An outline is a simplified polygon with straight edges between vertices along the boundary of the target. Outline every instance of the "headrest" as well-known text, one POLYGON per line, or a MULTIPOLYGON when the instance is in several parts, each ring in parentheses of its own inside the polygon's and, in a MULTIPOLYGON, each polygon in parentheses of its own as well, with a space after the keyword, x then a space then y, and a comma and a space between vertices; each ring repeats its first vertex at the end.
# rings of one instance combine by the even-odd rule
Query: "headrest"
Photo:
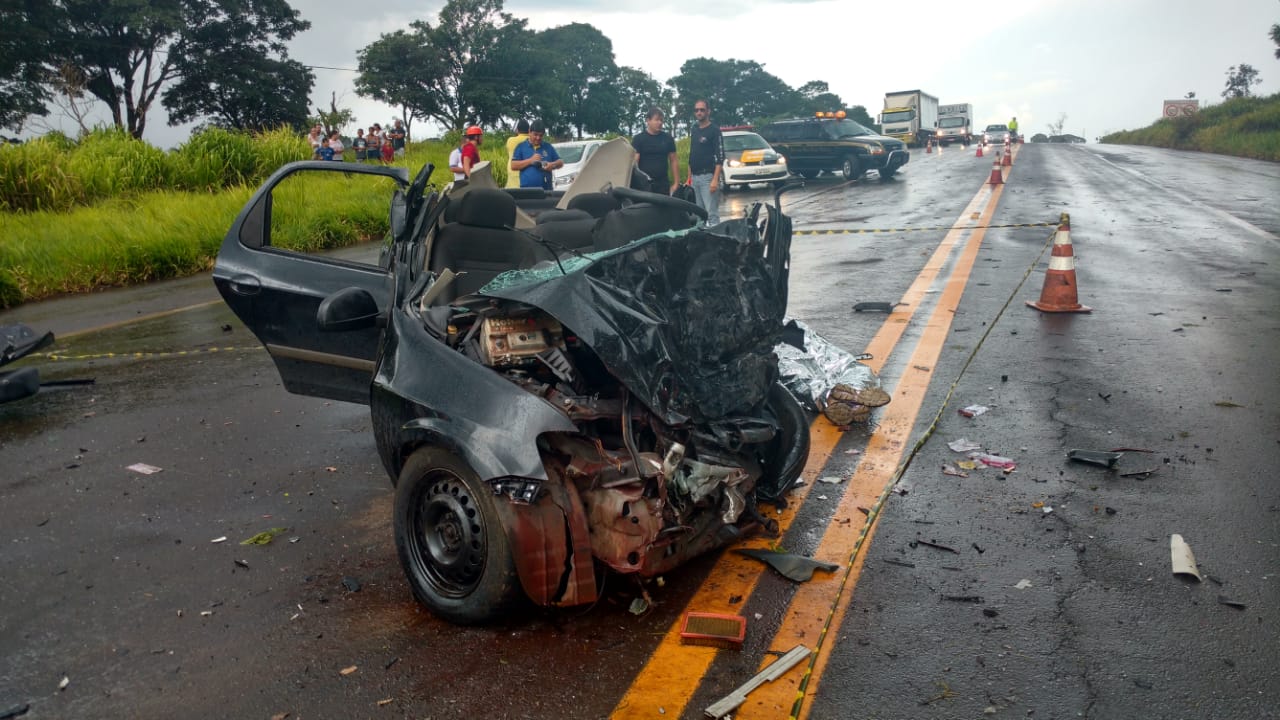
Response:
POLYGON ((467 225, 500 229, 514 227, 516 220, 516 202, 512 196, 500 189, 484 188, 471 188, 461 197, 457 215, 457 222, 467 225))
POLYGON ((609 194, 592 192, 579 194, 569 200, 568 209, 584 210, 594 217, 602 217, 609 211, 621 208, 619 201, 613 196, 609 194))

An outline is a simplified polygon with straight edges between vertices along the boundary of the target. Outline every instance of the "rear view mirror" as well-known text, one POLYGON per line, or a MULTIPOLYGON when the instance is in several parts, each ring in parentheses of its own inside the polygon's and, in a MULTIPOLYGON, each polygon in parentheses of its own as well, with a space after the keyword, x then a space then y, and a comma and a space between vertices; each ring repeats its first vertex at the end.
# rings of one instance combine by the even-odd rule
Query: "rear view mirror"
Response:
POLYGON ((317 323, 320 330, 326 332, 339 332, 363 329, 375 326, 379 318, 379 312, 376 301, 371 293, 363 288, 350 287, 339 291, 325 298, 321 303, 317 311, 317 323))

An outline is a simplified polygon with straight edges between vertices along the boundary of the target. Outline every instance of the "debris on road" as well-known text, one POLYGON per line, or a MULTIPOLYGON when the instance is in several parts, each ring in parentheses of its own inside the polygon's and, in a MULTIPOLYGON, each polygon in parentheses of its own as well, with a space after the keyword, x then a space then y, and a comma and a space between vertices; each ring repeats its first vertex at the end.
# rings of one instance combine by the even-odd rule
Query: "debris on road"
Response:
POLYGON ((1123 455, 1123 453, 1117 452, 1097 451, 1080 449, 1073 449, 1068 451, 1067 456, 1068 460, 1073 461, 1097 465, 1108 468, 1113 468, 1123 455))
POLYGON ((161 472, 162 468, 144 463, 139 462, 126 467, 126 469, 140 474, 149 475, 161 472))
POLYGON ((340 675, 345 676, 352 674, 356 672, 358 668, 355 664, 347 667, 340 670, 340 675))
POLYGON ((1015 588, 1020 590, 1032 587, 1032 582, 1029 580, 1024 578, 1014 585, 1015 588))
POLYGON ((1180 534, 1171 534, 1170 539, 1170 545, 1172 568, 1172 573, 1176 575, 1187 575, 1195 578, 1197 582, 1202 582, 1203 578, 1198 570, 1196 561, 1191 549, 1180 534))
POLYGON ((882 312, 891 313, 896 305, 901 303, 892 304, 888 302, 880 302, 870 301, 868 302, 861 302, 853 305, 854 312, 882 312))
POLYGON ((214 544, 225 542, 228 539, 227 536, 220 536, 220 537, 212 539, 210 542, 214 544))
POLYGON ((342 580, 343 586, 350 592, 358 592, 363 588, 360 582, 357 578, 350 576, 344 576, 342 580))
POLYGON ((277 536, 287 531, 288 528, 272 528, 266 531, 260 532, 242 541, 240 545, 265 545, 270 543, 277 536))
POLYGON ((968 473, 961 470, 951 465, 942 465, 942 474, 963 478, 969 477, 968 473))
POLYGON ((64 676, 59 683, 58 688, 59 692, 64 690, 70 685, 70 681, 68 676, 64 676))
POLYGON ((1016 464, 1014 460, 1010 458, 982 452, 969 452, 968 457, 989 467, 993 467, 1005 470, 1012 470, 1016 468, 1016 464))
POLYGON ((972 595, 941 595, 943 600, 955 602, 974 603, 981 603, 985 601, 982 596, 972 595))
POLYGON ((740 615, 719 613, 687 612, 680 633, 680 640, 682 644, 709 646, 735 650, 740 650, 745 639, 746 619, 740 615))
POLYGON ((960 554, 959 551, 951 547, 934 542, 918 539, 911 542, 910 546, 914 548, 918 545, 922 545, 949 552, 956 554, 960 554))
POLYGON ((914 568, 917 566, 913 563, 892 559, 884 559, 885 563, 898 566, 910 568, 914 568))
POLYGON ((249 569, 249 565, 246 560, 236 559, 233 561, 235 565, 244 569, 249 569))
POLYGON ((395 700, 392 698, 388 698, 377 701, 377 706, 381 707, 392 703, 395 700))
POLYGON ((727 715, 745 702, 747 694, 765 683, 777 679, 810 656, 811 651, 803 645, 799 645, 773 662, 763 670, 731 693, 705 709, 704 715, 709 718, 718 719, 727 715))
POLYGON ((838 484, 842 482, 843 478, 838 476, 826 476, 819 478, 819 482, 830 484, 838 484))
POLYGON ((981 450, 982 446, 978 443, 965 438, 961 438, 948 443, 948 447, 953 451, 963 453, 974 451, 981 450))
POLYGON ((0 720, 8 720, 12 718, 20 716, 28 712, 30 705, 27 703, 23 703, 1 710, 0 711, 0 720))
POLYGON ((839 565, 797 555, 767 550, 751 549, 737 549, 738 553, 761 561, 767 564, 785 577, 796 582, 805 582, 811 579, 814 571, 818 569, 833 572, 839 569, 839 565))
POLYGON ((1219 595, 1216 601, 1220 604, 1237 609, 1242 610, 1246 609, 1247 605, 1245 603, 1234 600, 1224 595, 1219 595))
POLYGON ((989 411, 990 407, 982 405, 971 405, 958 410, 959 414, 965 417, 972 418, 982 415, 989 411))
POLYGON ((1158 471, 1159 467, 1158 466, 1124 473, 1119 473, 1119 477, 1135 477, 1137 476, 1148 477, 1158 471))

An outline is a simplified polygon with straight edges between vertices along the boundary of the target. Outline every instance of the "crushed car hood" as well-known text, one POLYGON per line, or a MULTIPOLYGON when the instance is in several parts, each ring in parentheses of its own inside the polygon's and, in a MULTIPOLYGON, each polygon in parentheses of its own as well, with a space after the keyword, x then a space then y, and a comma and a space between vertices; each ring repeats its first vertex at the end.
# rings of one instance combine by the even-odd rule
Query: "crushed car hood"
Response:
POLYGON ((712 231, 698 229, 654 235, 614 250, 575 257, 533 269, 506 272, 480 290, 481 294, 526 303, 551 314, 593 350, 613 375, 665 422, 675 425, 687 421, 702 422, 758 409, 777 378, 777 360, 772 349, 780 339, 786 307, 786 270, 778 278, 763 258, 761 240, 748 223, 724 223, 712 231))

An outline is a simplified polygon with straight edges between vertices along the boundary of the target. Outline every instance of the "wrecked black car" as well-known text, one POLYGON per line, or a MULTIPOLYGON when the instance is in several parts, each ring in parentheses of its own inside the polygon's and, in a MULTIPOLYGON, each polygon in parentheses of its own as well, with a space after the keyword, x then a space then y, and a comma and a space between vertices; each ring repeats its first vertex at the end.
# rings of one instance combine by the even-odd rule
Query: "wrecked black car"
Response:
POLYGON ((500 190, 481 166, 468 181, 437 191, 427 187, 430 165, 411 182, 404 169, 304 161, 283 167, 256 192, 233 224, 220 250, 213 277, 224 299, 264 344, 291 392, 369 404, 379 454, 396 488, 393 525, 399 557, 415 597, 440 617, 462 624, 489 621, 528 601, 548 607, 594 602, 608 572, 649 579, 748 533, 776 528, 757 506, 777 499, 795 483, 809 451, 808 418, 780 382, 774 349, 782 332, 789 268, 790 220, 773 205, 756 204, 745 217, 703 229, 696 205, 630 188, 632 148, 619 139, 598 151, 567 192, 500 190), (289 176, 334 173, 378 174, 393 181, 386 241, 377 265, 273 248, 273 201, 289 176))
MULTIPOLYGON (((54 337, 52 332, 41 333, 21 323, 9 325, 0 325, 0 367, 29 355, 53 343, 54 337)), ((39 370, 29 366, 13 370, 0 371, 0 403, 19 400, 36 394, 40 390, 39 370)))

